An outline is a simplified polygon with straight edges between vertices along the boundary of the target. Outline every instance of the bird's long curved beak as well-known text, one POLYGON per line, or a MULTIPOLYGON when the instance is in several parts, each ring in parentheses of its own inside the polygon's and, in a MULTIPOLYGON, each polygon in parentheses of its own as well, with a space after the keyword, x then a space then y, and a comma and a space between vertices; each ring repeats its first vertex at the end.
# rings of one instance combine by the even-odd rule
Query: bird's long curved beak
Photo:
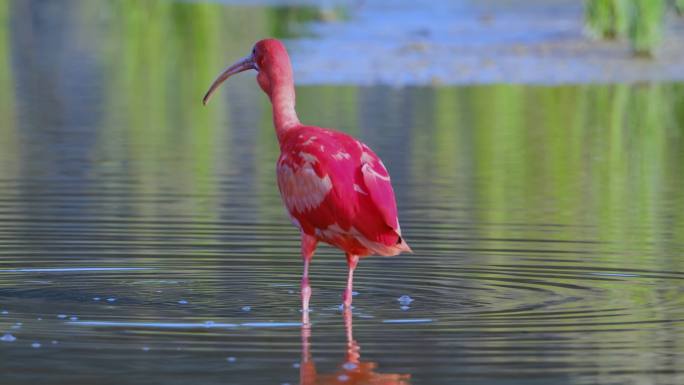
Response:
POLYGON ((228 67, 214 80, 209 89, 205 95, 203 99, 203 106, 207 104, 210 98, 217 88, 227 79, 231 76, 240 72, 251 69, 256 69, 256 67, 252 55, 248 55, 250 56, 245 57, 228 67))

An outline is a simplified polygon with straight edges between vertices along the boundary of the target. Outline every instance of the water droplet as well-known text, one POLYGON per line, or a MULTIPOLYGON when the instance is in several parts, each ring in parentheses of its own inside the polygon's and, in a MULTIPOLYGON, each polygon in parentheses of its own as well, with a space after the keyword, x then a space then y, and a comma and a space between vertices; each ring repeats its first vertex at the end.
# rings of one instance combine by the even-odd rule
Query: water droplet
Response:
POLYGON ((115 302, 117 299, 113 297, 111 297, 106 299, 108 300, 106 301, 111 302, 115 302))
POLYGON ((59 314, 58 313, 57 318, 62 319, 68 318, 67 317, 67 315, 65 314, 59 314))
POLYGON ((42 321, 44 319, 42 317, 38 317, 37 319, 38 321, 42 321))
POLYGON ((340 375, 337 378, 339 381, 344 382, 349 380, 349 376, 344 374, 340 375))
POLYGON ((2 310, 0 313, 4 315, 6 315, 10 313, 6 310, 2 310))
POLYGON ((8 333, 7 333, 0 337, 0 341, 7 342, 12 342, 16 340, 16 337, 8 333))
POLYGON ((93 299, 92 297, 93 301, 99 301, 102 299, 99 297, 93 297, 93 299))
POLYGON ((293 290, 288 290, 288 294, 293 294, 296 292, 293 290))
POLYGON ((356 296, 359 295, 359 292, 355 291, 352 291, 352 296, 356 296))
POLYGON ((205 327, 211 327, 215 325, 215 322, 210 320, 209 321, 205 321, 204 323, 205 327))
POLYGON ((72 321, 77 321, 78 319, 78 317, 76 316, 71 316, 69 319, 72 321))
POLYGON ((36 348, 40 348, 42 346, 39 342, 35 342, 31 344, 31 347, 36 348))
POLYGON ((398 298, 399 303, 406 306, 410 304, 410 303, 414 301, 410 296, 406 295, 402 295, 402 296, 398 298))
POLYGON ((52 339, 51 344, 55 345, 59 343, 57 340, 53 340, 52 339))
POLYGON ((251 306, 243 306, 241 309, 242 311, 247 312, 251 311, 251 306))
POLYGON ((184 305, 184 304, 188 304, 188 301, 183 299, 182 299, 178 301, 178 303, 184 305))
POLYGON ((411 308, 410 307, 406 305, 403 305, 399 308, 403 311, 407 311, 411 308))
POLYGON ((291 366, 294 368, 300 368, 301 364, 300 366, 300 363, 295 363, 291 366))
POLYGON ((151 349, 147 346, 143 346, 145 347, 142 347, 142 350, 147 352, 148 351, 151 349))
POLYGON ((351 362, 347 362, 342 366, 345 370, 350 371, 354 370, 358 367, 355 363, 351 362))
POLYGON ((227 362, 231 362, 232 363, 236 361, 236 357, 229 356, 231 357, 227 357, 226 360, 227 362))

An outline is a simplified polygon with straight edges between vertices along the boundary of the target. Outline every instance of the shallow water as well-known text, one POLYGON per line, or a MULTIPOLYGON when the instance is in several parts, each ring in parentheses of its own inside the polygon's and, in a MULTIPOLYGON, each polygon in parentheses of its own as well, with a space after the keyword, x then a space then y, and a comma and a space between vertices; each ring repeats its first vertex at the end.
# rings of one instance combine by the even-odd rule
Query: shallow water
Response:
POLYGON ((338 310, 345 279, 346 261, 336 249, 321 247, 312 264, 312 328, 300 326, 298 237, 279 201, 274 174, 277 145, 271 126, 269 105, 249 74, 232 80, 205 109, 199 101, 212 76, 261 34, 272 29, 272 12, 298 14, 299 10, 159 2, 115 2, 107 8, 76 1, 54 10, 47 1, 1 3, 0 66, 0 245, 0 377, 2 383, 288 384, 334 383, 437 384, 464 382, 478 384, 548 383, 678 384, 684 377, 684 85, 528 87, 520 86, 383 88, 311 86, 298 88, 298 111, 304 122, 343 129, 365 140, 386 161, 395 185, 403 231, 416 254, 363 260, 356 273, 353 315, 338 310), (257 19, 245 32, 242 25, 215 23, 222 17, 243 18, 257 19), (215 37, 215 33, 240 33, 233 43, 215 37), (148 24, 145 11, 163 15, 148 24), (134 30, 145 27, 144 39, 133 38, 134 30), (206 24, 192 22, 206 16, 206 24))

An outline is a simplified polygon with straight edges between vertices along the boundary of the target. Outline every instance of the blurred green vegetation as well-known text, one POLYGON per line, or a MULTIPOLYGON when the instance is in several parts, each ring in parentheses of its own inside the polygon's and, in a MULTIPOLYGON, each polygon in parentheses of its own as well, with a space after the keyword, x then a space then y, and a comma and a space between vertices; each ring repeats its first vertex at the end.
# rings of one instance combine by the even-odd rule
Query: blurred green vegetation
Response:
MULTIPOLYGON (((651 56, 662 38, 665 12, 667 5, 666 0, 586 0, 585 14, 587 26, 592 33, 603 38, 629 38, 635 55, 651 56)), ((673 5, 680 13, 684 8, 684 0, 675 0, 673 5)))

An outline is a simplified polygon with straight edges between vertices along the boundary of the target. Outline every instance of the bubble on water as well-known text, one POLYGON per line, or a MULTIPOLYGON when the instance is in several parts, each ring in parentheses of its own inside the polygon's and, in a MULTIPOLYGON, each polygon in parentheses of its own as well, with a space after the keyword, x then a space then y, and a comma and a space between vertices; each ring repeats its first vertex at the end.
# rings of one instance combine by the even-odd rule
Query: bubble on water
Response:
POLYGON ((100 301, 101 299, 101 297, 93 297, 93 299, 92 297, 93 301, 100 301))
POLYGON ((401 307, 400 305, 400 309, 403 311, 407 311, 411 308, 410 307, 406 305, 402 305, 401 307))
POLYGON ((76 316, 71 316, 69 319, 72 321, 77 321, 78 319, 78 317, 76 316))
POLYGON ((37 319, 38 321, 42 321, 44 319, 42 317, 38 317, 37 319))
POLYGON ((42 346, 41 343, 37 342, 35 342, 31 344, 31 347, 34 348, 40 348, 42 346))
POLYGON ((357 369, 358 366, 355 363, 351 362, 347 362, 342 366, 345 370, 350 371, 357 369))
POLYGON ((51 344, 55 345, 59 343, 57 340, 53 340, 52 339, 51 344))
POLYGON ((3 311, 0 311, 0 314, 5 315, 9 314, 9 311, 5 310, 1 310, 3 311))
POLYGON ((188 304, 188 301, 183 299, 182 299, 178 301, 178 303, 184 305, 184 304, 188 304))
POLYGON ((398 298, 399 303, 406 306, 413 302, 415 300, 410 297, 411 296, 406 295, 402 295, 402 296, 398 298))
POLYGON ((227 357, 226 360, 228 362, 232 362, 230 363, 236 362, 236 357, 230 356, 231 357, 227 357))
POLYGON ((147 352, 148 350, 149 352, 150 348, 151 347, 146 346, 142 347, 142 350, 147 352))
POLYGON ((291 366, 294 368, 300 368, 301 364, 299 363, 295 363, 291 366))
POLYGON ((359 295, 359 292, 355 291, 352 291, 352 296, 356 296, 359 295))
POLYGON ((350 377, 348 375, 344 374, 337 376, 337 380, 343 382, 348 381, 350 377))
POLYGON ((7 342, 14 342, 17 338, 12 335, 12 334, 7 333, 0 337, 0 341, 7 342))
POLYGON ((251 311, 251 306, 243 306, 241 309, 242 311, 247 312, 251 311))
POLYGON ((62 319, 66 319, 67 317, 67 315, 65 314, 59 314, 58 313, 57 318, 62 319))
POLYGON ((115 297, 112 297, 105 299, 109 302, 115 302, 117 299, 115 297))

